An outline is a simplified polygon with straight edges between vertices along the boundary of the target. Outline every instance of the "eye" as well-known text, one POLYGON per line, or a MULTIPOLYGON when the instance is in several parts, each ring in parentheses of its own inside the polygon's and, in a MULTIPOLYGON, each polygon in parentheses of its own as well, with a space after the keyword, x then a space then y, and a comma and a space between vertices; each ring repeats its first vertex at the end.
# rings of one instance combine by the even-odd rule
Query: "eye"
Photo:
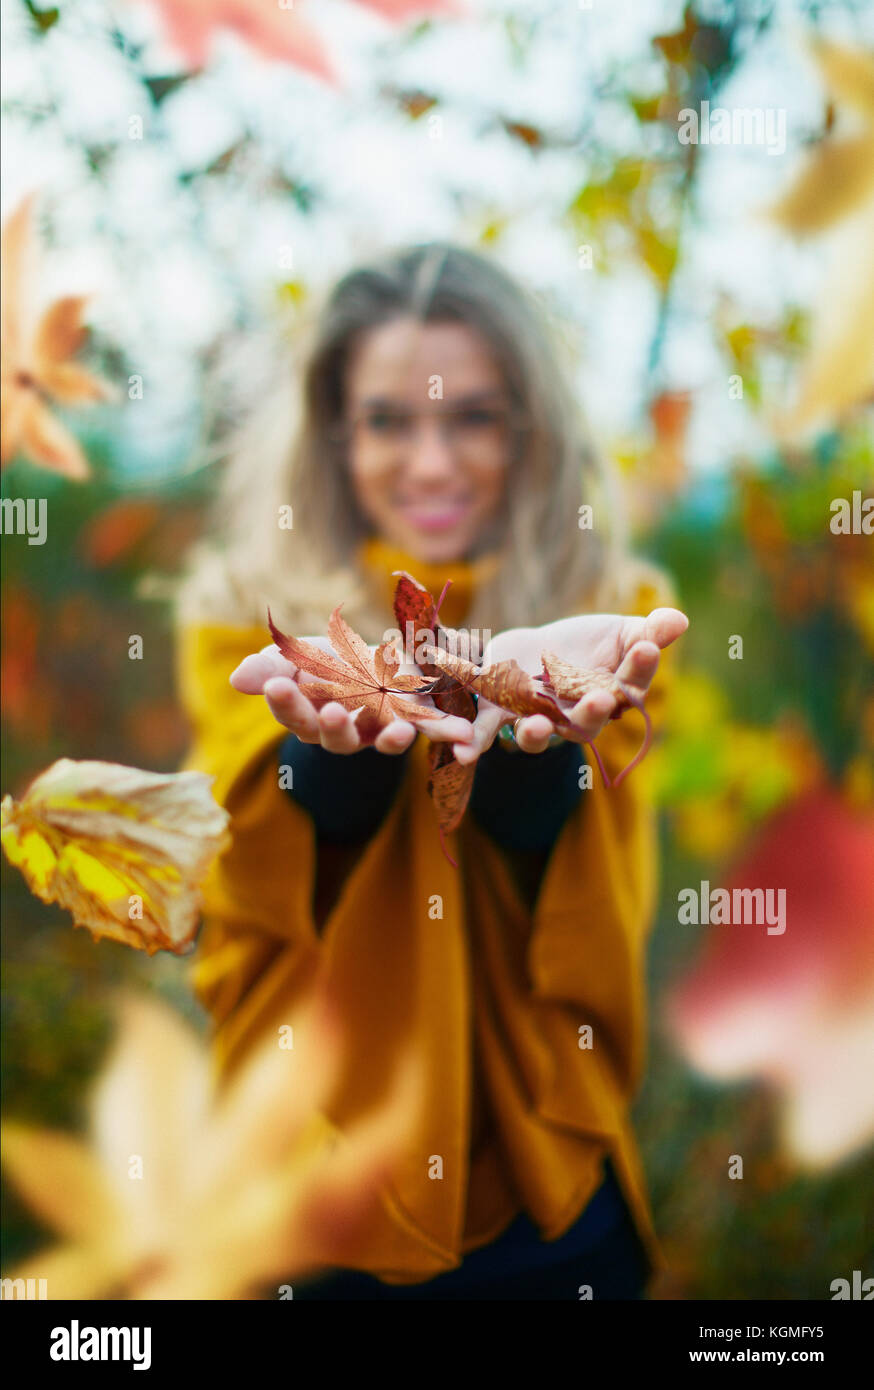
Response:
POLYGON ((407 425, 407 417, 402 414, 385 410, 376 410, 369 413, 366 417, 366 422, 368 429, 375 433, 390 435, 402 433, 407 425))
POLYGON ((487 428, 496 425, 503 424, 504 416, 504 411, 495 406, 471 406, 466 410, 460 410, 459 419, 466 425, 471 425, 472 428, 487 428))

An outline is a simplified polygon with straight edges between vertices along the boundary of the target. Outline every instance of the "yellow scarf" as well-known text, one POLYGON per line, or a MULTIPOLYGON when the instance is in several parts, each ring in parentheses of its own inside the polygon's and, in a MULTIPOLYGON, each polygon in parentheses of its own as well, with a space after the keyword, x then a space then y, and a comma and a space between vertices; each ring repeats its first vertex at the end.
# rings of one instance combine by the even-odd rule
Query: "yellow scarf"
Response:
POLYGON ((439 610, 439 616, 445 626, 454 627, 463 623, 475 593, 498 569, 500 562, 499 551, 490 551, 472 561, 458 560, 443 562, 427 562, 375 535, 360 544, 357 554, 358 565, 368 574, 388 614, 392 613, 392 601, 397 580, 393 576, 393 571, 406 570, 438 600, 447 580, 451 582, 439 610))
MULTIPOLYGON (((566 823, 549 858, 533 913, 521 901, 501 851, 468 816, 447 839, 457 870, 442 855, 428 789, 427 740, 418 736, 396 801, 350 874, 319 935, 311 918, 317 847, 311 820, 279 784, 275 762, 284 733, 261 698, 238 694, 227 677, 244 656, 270 642, 267 629, 205 624, 181 629, 177 653, 179 694, 192 724, 193 740, 184 765, 214 775, 213 794, 230 811, 233 842, 209 877, 194 973, 196 992, 215 1020, 218 1064, 229 1072, 266 1029, 293 1022, 317 978, 325 975, 353 1040, 328 1119, 340 1132, 387 1099, 397 1059, 412 1051, 424 1075, 421 1103, 397 1169, 355 1236, 338 1237, 331 1263, 369 1271, 388 1282, 414 1283, 456 1266, 464 1253, 495 1238, 523 1208, 548 1240, 564 1234, 601 1182, 603 1158, 609 1154, 654 1268, 665 1265, 652 1226, 643 1172, 628 1112, 643 1073, 645 947, 655 893, 655 835, 643 778, 636 772, 610 791, 596 780, 566 823), (495 1128, 492 1141, 471 1160, 474 1058, 495 1128)), ((445 566, 425 564, 382 541, 371 540, 358 553, 363 569, 385 584, 386 616, 390 620, 391 569, 407 569, 437 597, 446 578, 454 580, 440 613, 448 625, 460 623, 475 586, 496 562, 494 556, 445 566)), ((597 744, 608 772, 615 775, 639 746, 640 723, 634 715, 609 724, 597 744)), ((635 611, 649 612, 655 596, 647 591, 635 611)), ((658 687, 649 702, 657 718, 658 687)))

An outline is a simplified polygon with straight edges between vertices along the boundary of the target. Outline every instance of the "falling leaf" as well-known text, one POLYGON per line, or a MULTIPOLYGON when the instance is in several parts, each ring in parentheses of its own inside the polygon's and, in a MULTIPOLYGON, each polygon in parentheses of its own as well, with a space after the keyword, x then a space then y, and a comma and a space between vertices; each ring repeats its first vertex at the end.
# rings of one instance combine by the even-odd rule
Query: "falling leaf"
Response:
POLYGON ((260 0, 151 0, 159 11, 170 43, 181 52, 189 67, 197 69, 205 66, 214 32, 222 29, 234 31, 262 58, 289 63, 329 82, 336 82, 336 75, 317 31, 302 17, 300 4, 285 9, 274 3, 265 4, 260 0))
POLYGON ((865 203, 874 192, 874 55, 849 49, 818 37, 811 41, 810 47, 826 86, 838 108, 852 107, 861 117, 862 128, 852 134, 836 135, 831 132, 809 152, 794 183, 771 209, 771 217, 792 233, 802 236, 823 230, 842 220, 865 203))
POLYGON ((281 1047, 276 1033, 267 1032, 225 1090, 214 1093, 209 1049, 172 1010, 148 997, 124 996, 119 1007, 120 1027, 108 1062, 91 1095, 89 1140, 4 1121, 3 1152, 6 1173, 39 1220, 65 1237, 65 1243, 37 1254, 12 1278, 45 1277, 48 1298, 233 1299, 256 1297, 270 1284, 296 1277, 325 1262, 365 1216, 381 1185, 390 1176, 416 1104, 420 1078, 410 1060, 400 1061, 388 1103, 381 1111, 366 1113, 344 1134, 325 1115, 348 1044, 326 994, 319 988, 304 1010, 294 1013, 293 1047, 281 1047))
POLYGON ((858 52, 819 38, 811 45, 824 80, 839 110, 851 107, 862 128, 842 136, 830 132, 809 155, 794 183, 771 210, 771 217, 794 235, 805 236, 839 226, 839 239, 832 249, 832 265, 810 325, 810 347, 800 369, 796 404, 773 424, 778 435, 789 438, 815 424, 823 424, 874 397, 874 259, 870 253, 874 234, 874 55, 858 52))
MULTIPOLYGON (((269 60, 288 63, 334 84, 338 80, 329 56, 316 29, 303 17, 304 2, 281 7, 276 0, 210 0, 150 0, 160 13, 170 41, 181 53, 190 67, 199 68, 205 64, 214 32, 223 29, 236 32, 256 53, 269 60)), ((461 13, 460 7, 451 0, 358 0, 391 20, 400 21, 412 15, 461 13)))
POLYGON ((228 812, 215 802, 209 789, 213 779, 197 771, 161 774, 101 761, 74 761, 63 757, 37 777, 18 803, 8 794, 0 805, 0 836, 7 858, 21 870, 32 892, 46 902, 56 902, 73 914, 75 925, 88 928, 95 939, 106 937, 152 953, 162 948, 178 955, 188 950, 198 926, 201 885, 216 855, 229 844, 228 812))
POLYGON ((822 141, 807 158, 802 171, 792 186, 771 211, 773 219, 798 236, 811 235, 829 228, 852 213, 868 199, 874 190, 874 132, 822 141))
POLYGON ((791 804, 757 835, 754 848, 727 880, 727 890, 785 890, 785 931, 769 935, 765 926, 739 923, 706 926, 708 938, 701 961, 674 987, 668 1003, 669 1022, 686 1058, 701 1073, 723 1079, 764 1078, 780 1097, 782 1145, 793 1161, 809 1168, 828 1168, 874 1141, 874 906, 874 817, 870 811, 851 810, 833 790, 815 790, 791 804))
POLYGON ((874 200, 865 215, 857 215, 834 250, 833 263, 810 323, 810 347, 801 364, 795 404, 787 413, 774 420, 776 432, 790 438, 812 426, 825 424, 851 409, 874 400, 874 333, 870 330, 874 319, 874 258, 870 252, 874 239, 874 200))
POLYGON ((826 84, 835 99, 850 106, 870 121, 874 123, 874 56, 867 52, 850 49, 818 35, 812 35, 811 46, 826 84))
POLYGON ((0 401, 2 440, 0 462, 4 465, 20 454, 37 465, 78 480, 90 475, 86 457, 72 434, 54 418, 48 407, 52 403, 68 406, 114 398, 115 389, 72 361, 87 336, 81 320, 86 297, 61 297, 38 313, 35 303, 40 277, 33 219, 35 195, 26 197, 4 225, 2 236, 2 276, 4 288, 2 315, 2 376, 0 380, 0 401))
POLYGON ((339 604, 329 618, 327 634, 336 655, 328 653, 306 641, 285 636, 274 626, 268 609, 268 625, 280 653, 299 668, 296 675, 301 691, 317 710, 333 700, 349 711, 362 711, 356 721, 356 728, 363 744, 371 744, 381 729, 397 718, 414 722, 442 717, 440 711, 406 700, 404 694, 429 693, 433 681, 423 683, 422 676, 399 674, 400 657, 390 642, 381 643, 372 654, 368 644, 342 619, 339 604), (299 680, 301 672, 311 679, 299 680))

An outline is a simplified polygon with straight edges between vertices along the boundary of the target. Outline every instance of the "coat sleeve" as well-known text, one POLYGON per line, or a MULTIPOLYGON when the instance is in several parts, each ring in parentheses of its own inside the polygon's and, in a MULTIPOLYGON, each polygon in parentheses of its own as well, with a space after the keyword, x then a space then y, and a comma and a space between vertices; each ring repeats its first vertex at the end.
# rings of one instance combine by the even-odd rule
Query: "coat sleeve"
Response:
POLYGON ((220 1028, 280 952, 291 953, 299 964, 302 983, 317 944, 311 909, 315 862, 315 838, 311 820, 279 784, 278 751, 287 731, 274 720, 263 698, 240 694, 229 683, 230 674, 243 658, 271 641, 267 629, 208 624, 180 626, 176 638, 176 677, 178 694, 193 734, 182 769, 196 769, 213 776, 212 795, 230 813, 231 845, 216 861, 204 887, 203 922, 194 963, 192 986, 220 1028))

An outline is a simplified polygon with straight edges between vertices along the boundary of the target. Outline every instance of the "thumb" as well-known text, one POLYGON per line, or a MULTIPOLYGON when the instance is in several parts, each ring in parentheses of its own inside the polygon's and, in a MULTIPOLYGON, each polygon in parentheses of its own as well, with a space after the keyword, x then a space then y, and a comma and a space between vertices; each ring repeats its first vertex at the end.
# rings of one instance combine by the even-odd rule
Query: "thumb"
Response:
POLYGON ((666 648, 689 628, 689 618, 679 610, 672 608, 657 608, 650 613, 645 620, 643 636, 644 640, 652 642, 661 649, 666 648))

